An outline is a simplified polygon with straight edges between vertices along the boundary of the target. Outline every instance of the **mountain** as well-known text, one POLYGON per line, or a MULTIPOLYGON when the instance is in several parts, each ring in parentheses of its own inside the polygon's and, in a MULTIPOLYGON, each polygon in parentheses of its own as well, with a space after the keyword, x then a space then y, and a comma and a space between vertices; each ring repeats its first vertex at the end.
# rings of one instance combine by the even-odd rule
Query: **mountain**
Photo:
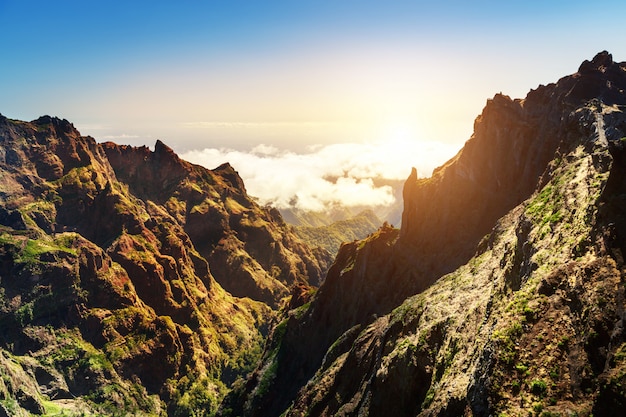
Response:
POLYGON ((340 220, 327 225, 315 227, 307 226, 294 226, 293 230, 295 234, 312 247, 321 247, 330 253, 335 256, 343 243, 361 239, 373 232, 383 223, 371 210, 366 210, 357 215, 344 220, 340 220))
POLYGON ((399 225, 401 222, 403 206, 402 195, 404 180, 387 179, 378 177, 371 179, 375 188, 385 187, 389 187, 392 191, 394 198, 394 202, 389 206, 373 205, 350 206, 334 205, 328 208, 324 211, 310 211, 293 207, 287 208, 281 208, 280 212, 285 222, 295 226, 310 227, 319 227, 328 226, 333 223, 351 219, 359 215, 364 212, 372 212, 377 218, 394 225, 399 225))
POLYGON ((303 279, 313 285, 319 285, 332 259, 330 255, 321 251, 314 253, 289 231, 278 210, 262 208, 248 197, 242 180, 233 168, 227 163, 211 171, 182 160, 169 148, 157 140, 154 153, 144 146, 140 148, 104 143, 103 149, 119 180, 128 185, 131 193, 144 201, 152 201, 162 206, 181 224, 198 251, 209 263, 213 275, 223 288, 236 296, 253 298, 277 308, 282 299, 289 295, 289 287, 303 279))
POLYGON ((82 415, 200 415, 213 413, 231 384, 254 367, 277 310, 294 293, 305 292, 322 281, 330 259, 328 252, 312 250, 291 232, 277 211, 260 207, 248 195, 238 173, 227 163, 212 171, 184 161, 159 140, 153 150, 103 143, 82 135, 66 120, 45 116, 28 123, 0 116, 0 329, 0 415, 76 413, 82 415))
POLYGON ((343 245, 323 284, 308 303, 288 312, 270 334, 260 363, 248 379, 227 396, 218 413, 223 416, 362 416, 621 415, 626 405, 626 352, 625 313, 626 185, 626 63, 615 63, 609 53, 603 52, 581 65, 577 72, 529 92, 525 99, 512 99, 499 93, 490 100, 474 124, 474 132, 461 151, 426 179, 418 179, 414 170, 404 185, 404 207, 401 230, 386 225, 366 239, 343 245))

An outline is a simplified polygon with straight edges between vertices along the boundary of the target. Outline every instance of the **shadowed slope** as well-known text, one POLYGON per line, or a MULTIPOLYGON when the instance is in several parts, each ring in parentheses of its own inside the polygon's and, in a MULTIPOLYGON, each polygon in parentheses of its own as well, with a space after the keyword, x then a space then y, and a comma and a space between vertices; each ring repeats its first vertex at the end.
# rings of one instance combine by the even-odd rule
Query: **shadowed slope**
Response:
MULTIPOLYGON (((602 194, 608 177, 621 173, 620 165, 612 163, 626 131, 623 107, 626 103, 626 64, 616 64, 606 51, 581 65, 577 73, 530 92, 524 101, 496 94, 476 120, 474 134, 458 155, 425 180, 411 174, 404 188, 405 207, 401 232, 384 229, 366 240, 343 246, 325 281, 309 305, 290 312, 284 322, 273 331, 263 360, 244 388, 228 397, 222 414, 245 415, 456 415, 463 414, 488 415, 500 410, 532 409, 532 402, 554 392, 560 411, 581 400, 572 411, 604 406, 599 382, 609 377, 618 383, 621 364, 611 361, 609 373, 584 371, 601 351, 618 353, 623 335, 618 322, 623 306, 622 290, 604 301, 609 308, 595 313, 605 336, 596 342, 586 323, 578 322, 577 314, 594 306, 596 285, 606 291, 621 282, 621 259, 605 241, 612 224, 622 224, 620 194, 602 194), (578 293, 577 310, 551 310, 537 289, 538 284, 571 260, 583 283, 570 280, 565 294, 578 293), (571 371, 572 395, 547 387, 548 368, 541 362, 545 351, 548 363, 559 358, 554 348, 558 332, 577 335, 571 371), (548 329, 557 315, 568 314, 573 327, 548 329), (516 361, 522 357, 530 373, 514 382, 516 361), (605 218, 597 211, 604 198, 613 205, 611 216, 605 218), (531 400, 521 401, 513 396, 523 390, 531 400), (533 339, 544 332, 544 342, 533 344, 533 339), (590 342, 597 350, 584 350, 590 342), (407 297, 426 291, 402 304, 407 297), (593 392, 580 395, 589 386, 593 392)), ((613 399, 615 405, 624 400, 622 393, 613 399)))
POLYGON ((237 173, 227 165, 212 171, 184 162, 159 141, 154 150, 96 143, 93 138, 81 136, 69 122, 46 116, 29 123, 0 117, 0 320, 3 330, 0 340, 1 354, 15 359, 14 379, 0 391, 19 407, 42 411, 43 393, 52 390, 51 398, 79 397, 80 406, 99 414, 136 413, 184 415, 214 411, 229 384, 248 371, 255 362, 274 312, 267 304, 277 306, 294 283, 318 283, 325 265, 300 241, 289 233, 277 212, 263 209, 249 198, 237 173), (237 295, 261 299, 233 298, 214 279, 212 270, 224 280, 239 278, 249 283, 237 295), (20 377, 29 373, 52 376, 31 381, 27 394, 20 391, 20 377), (215 254, 221 244, 224 260, 215 254))

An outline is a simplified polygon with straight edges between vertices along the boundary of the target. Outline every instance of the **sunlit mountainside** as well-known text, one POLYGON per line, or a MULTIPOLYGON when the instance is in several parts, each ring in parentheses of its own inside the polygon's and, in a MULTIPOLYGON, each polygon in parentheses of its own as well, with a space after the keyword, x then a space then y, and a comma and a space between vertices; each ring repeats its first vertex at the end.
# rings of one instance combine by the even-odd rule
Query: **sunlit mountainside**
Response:
POLYGON ((401 221, 392 208, 388 213, 352 211, 377 204, 335 205, 337 212, 277 204, 250 196, 234 162, 222 160, 215 170, 188 162, 159 139, 152 149, 105 142, 81 134, 70 121, 46 115, 30 122, 0 116, 0 406, 0 416, 368 416, 620 416, 626 406, 626 284, 626 185, 626 63, 616 63, 610 53, 602 51, 572 74, 530 91, 523 100, 496 93, 475 120, 473 133, 459 153, 427 177, 408 166, 401 190, 394 182, 380 183, 384 195, 395 195, 402 204, 401 221))
POLYGON ((232 382, 255 366, 268 331, 293 288, 320 285, 331 258, 324 250, 312 250, 292 233, 277 211, 262 208, 249 198, 236 171, 227 163, 212 171, 185 162, 159 141, 154 150, 98 143, 92 138, 83 136, 67 121, 45 116, 29 123, 0 117, 1 152, 0 207, 1 311, 2 405, 9 415, 25 411, 36 414, 78 410, 89 415, 150 414, 190 415, 199 411, 213 413, 232 382))
POLYGON ((414 171, 404 186, 404 210, 401 230, 383 227, 365 240, 343 245, 326 278, 310 302, 288 313, 270 334, 262 361, 249 378, 228 395, 218 414, 254 416, 367 416, 620 415, 626 403, 626 334, 623 326, 625 225, 624 188, 626 120, 626 63, 616 64, 606 51, 581 65, 577 73, 531 91, 523 101, 496 94, 476 120, 474 133, 461 152, 427 179, 419 179, 414 171))

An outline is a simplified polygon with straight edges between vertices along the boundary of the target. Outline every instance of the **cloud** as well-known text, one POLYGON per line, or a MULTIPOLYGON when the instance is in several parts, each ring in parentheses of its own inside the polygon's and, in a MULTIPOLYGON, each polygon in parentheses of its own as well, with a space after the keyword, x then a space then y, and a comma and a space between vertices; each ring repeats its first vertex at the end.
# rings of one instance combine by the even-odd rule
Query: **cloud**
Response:
POLYGON ((139 138, 142 136, 122 133, 123 134, 111 135, 105 135, 100 137, 101 139, 108 140, 119 140, 134 139, 139 138))
POLYGON ((184 122, 180 124, 183 128, 198 129, 229 128, 249 128, 253 129, 264 128, 287 127, 316 127, 333 126, 342 124, 344 123, 307 121, 301 122, 280 121, 276 122, 234 122, 212 121, 196 121, 192 122, 184 122))
POLYGON ((307 151, 298 153, 263 144, 256 146, 248 151, 243 151, 224 148, 210 148, 188 151, 180 155, 184 159, 212 169, 227 161, 237 170, 244 181, 249 194, 258 198, 262 204, 269 204, 279 208, 297 208, 307 210, 322 211, 336 205, 351 207, 364 205, 377 206, 388 206, 394 203, 393 191, 390 186, 376 186, 374 179, 406 179, 414 166, 421 176, 429 176, 434 168, 449 159, 457 150, 454 146, 436 142, 414 142, 396 143, 387 141, 368 143, 344 143, 309 147, 307 151))

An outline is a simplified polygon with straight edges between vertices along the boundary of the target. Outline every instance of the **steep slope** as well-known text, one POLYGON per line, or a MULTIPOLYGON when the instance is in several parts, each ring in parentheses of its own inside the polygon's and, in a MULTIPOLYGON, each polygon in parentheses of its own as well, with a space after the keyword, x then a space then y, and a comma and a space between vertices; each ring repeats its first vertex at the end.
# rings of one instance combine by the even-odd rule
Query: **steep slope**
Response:
POLYGON ((274 209, 267 210, 259 206, 247 195, 243 181, 229 163, 210 171, 182 160, 169 148, 158 140, 153 153, 145 147, 138 148, 107 143, 102 146, 119 180, 129 185, 130 192, 145 201, 152 201, 162 206, 184 229, 201 255, 209 262, 213 276, 226 290, 239 297, 248 296, 277 308, 282 298, 289 296, 289 287, 298 282, 309 282, 314 285, 319 285, 332 259, 330 255, 320 251, 314 253, 288 230, 278 211, 274 209))
POLYGON ((97 144, 93 138, 81 136, 69 122, 46 116, 29 123, 0 117, 0 323, 0 372, 5 377, 0 387, 3 407, 15 415, 25 408, 34 413, 66 407, 63 401, 79 399, 69 406, 102 414, 136 413, 185 415, 213 412, 230 384, 254 364, 274 312, 268 305, 277 306, 293 284, 319 283, 325 264, 291 233, 276 212, 264 210, 249 199, 236 172, 228 165, 212 171, 183 162, 160 141, 154 150, 97 144), (231 288, 240 288, 238 295, 256 298, 234 298, 215 281, 212 270, 231 288))
POLYGON ((623 250, 624 246, 624 138, 626 134, 626 64, 616 64, 605 51, 581 65, 577 73, 530 92, 523 101, 496 94, 476 121, 474 134, 459 154, 427 179, 418 180, 413 172, 405 186, 402 231, 384 228, 366 240, 343 246, 325 281, 310 303, 293 311, 272 331, 263 361, 244 386, 229 396, 221 409, 223 415, 373 415, 526 415, 539 412, 614 415, 626 402, 623 386, 625 373, 623 320, 624 310, 623 250))

